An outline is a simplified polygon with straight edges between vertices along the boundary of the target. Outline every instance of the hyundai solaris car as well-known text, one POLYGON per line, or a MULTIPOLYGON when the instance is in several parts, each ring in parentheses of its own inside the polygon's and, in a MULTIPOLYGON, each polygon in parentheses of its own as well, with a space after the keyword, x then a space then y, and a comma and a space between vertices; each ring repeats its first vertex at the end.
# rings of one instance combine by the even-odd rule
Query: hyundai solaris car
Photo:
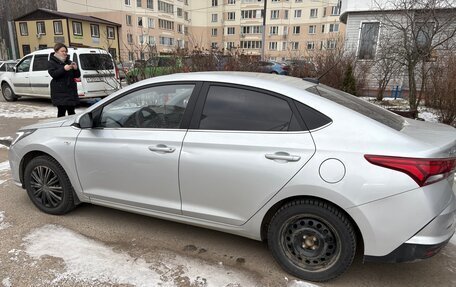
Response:
POLYGON ((304 280, 323 281, 332 279, 343 273, 351 264, 358 246, 366 261, 401 262, 427 258, 434 255, 447 244, 455 230, 456 201, 453 189, 456 160, 456 130, 450 126, 407 119, 333 88, 297 78, 260 73, 224 72, 204 72, 167 75, 145 80, 118 91, 78 115, 50 120, 20 129, 8 153, 14 181, 26 190, 33 204, 48 214, 65 214, 82 202, 86 202, 213 229, 267 242, 273 256, 284 270, 304 280))

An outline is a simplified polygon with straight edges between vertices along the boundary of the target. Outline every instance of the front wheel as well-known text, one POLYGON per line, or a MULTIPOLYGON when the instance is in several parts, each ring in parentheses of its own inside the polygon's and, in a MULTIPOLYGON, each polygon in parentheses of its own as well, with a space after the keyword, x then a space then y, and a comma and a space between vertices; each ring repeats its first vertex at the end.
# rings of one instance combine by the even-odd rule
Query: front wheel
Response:
POLYGON ((333 206, 318 200, 299 200, 288 203, 279 209, 271 221, 268 232, 268 244, 273 256, 283 269, 295 276, 305 280, 321 282, 335 278, 345 272, 352 263, 356 248, 356 237, 352 225, 346 216, 333 206))
POLYGON ((35 206, 39 208, 43 212, 56 215, 64 214, 70 211, 75 207, 73 195, 73 188, 66 173, 59 163, 54 159, 48 156, 40 156, 31 160, 27 165, 24 172, 24 183, 29 197, 35 206))
POLYGON ((9 102, 12 102, 17 100, 17 97, 12 89, 9 85, 10 84, 4 83, 2 86, 2 93, 5 100, 9 102))

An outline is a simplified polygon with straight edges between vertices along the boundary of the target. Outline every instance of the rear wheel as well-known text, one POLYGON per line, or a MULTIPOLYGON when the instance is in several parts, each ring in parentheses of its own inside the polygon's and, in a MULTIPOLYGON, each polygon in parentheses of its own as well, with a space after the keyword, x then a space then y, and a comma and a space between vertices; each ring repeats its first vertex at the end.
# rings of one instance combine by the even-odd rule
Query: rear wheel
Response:
POLYGON ((326 281, 334 278, 345 272, 352 263, 356 248, 356 238, 352 225, 345 215, 333 206, 319 200, 301 200, 291 202, 280 208, 274 216, 269 226, 268 237, 268 245, 274 257, 285 271, 305 280, 316 281, 326 281))
POLYGON ((2 93, 5 100, 9 102, 12 102, 17 100, 17 97, 12 89, 9 85, 10 84, 4 83, 2 86, 2 93))
POLYGON ((46 213, 58 215, 64 214, 70 211, 75 207, 73 195, 73 188, 65 171, 56 160, 48 156, 40 156, 31 160, 26 166, 24 174, 24 183, 29 197, 34 204, 36 206, 42 211, 46 213))

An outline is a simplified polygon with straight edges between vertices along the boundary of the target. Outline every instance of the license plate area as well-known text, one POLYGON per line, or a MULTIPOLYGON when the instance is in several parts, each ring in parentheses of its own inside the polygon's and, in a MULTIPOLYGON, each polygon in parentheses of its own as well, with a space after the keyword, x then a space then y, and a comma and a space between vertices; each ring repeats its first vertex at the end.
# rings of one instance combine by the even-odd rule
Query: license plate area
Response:
POLYGON ((90 78, 86 78, 86 82, 90 83, 97 82, 103 82, 103 78, 101 77, 88 77, 90 78))

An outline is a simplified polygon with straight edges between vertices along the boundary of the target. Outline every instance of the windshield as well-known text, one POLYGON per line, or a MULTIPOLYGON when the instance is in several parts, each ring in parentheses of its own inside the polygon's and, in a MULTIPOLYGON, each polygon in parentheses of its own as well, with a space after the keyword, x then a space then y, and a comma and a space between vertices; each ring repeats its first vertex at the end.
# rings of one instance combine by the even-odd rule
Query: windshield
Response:
POLYGON ((393 113, 387 110, 365 101, 345 92, 320 84, 320 85, 312 87, 306 90, 327 99, 337 103, 345 107, 355 111, 374 120, 398 131, 402 130, 404 123, 404 119, 400 116, 393 113))
POLYGON ((81 68, 84 70, 109 70, 114 69, 114 67, 112 59, 109 55, 105 54, 80 54, 79 56, 81 68))

